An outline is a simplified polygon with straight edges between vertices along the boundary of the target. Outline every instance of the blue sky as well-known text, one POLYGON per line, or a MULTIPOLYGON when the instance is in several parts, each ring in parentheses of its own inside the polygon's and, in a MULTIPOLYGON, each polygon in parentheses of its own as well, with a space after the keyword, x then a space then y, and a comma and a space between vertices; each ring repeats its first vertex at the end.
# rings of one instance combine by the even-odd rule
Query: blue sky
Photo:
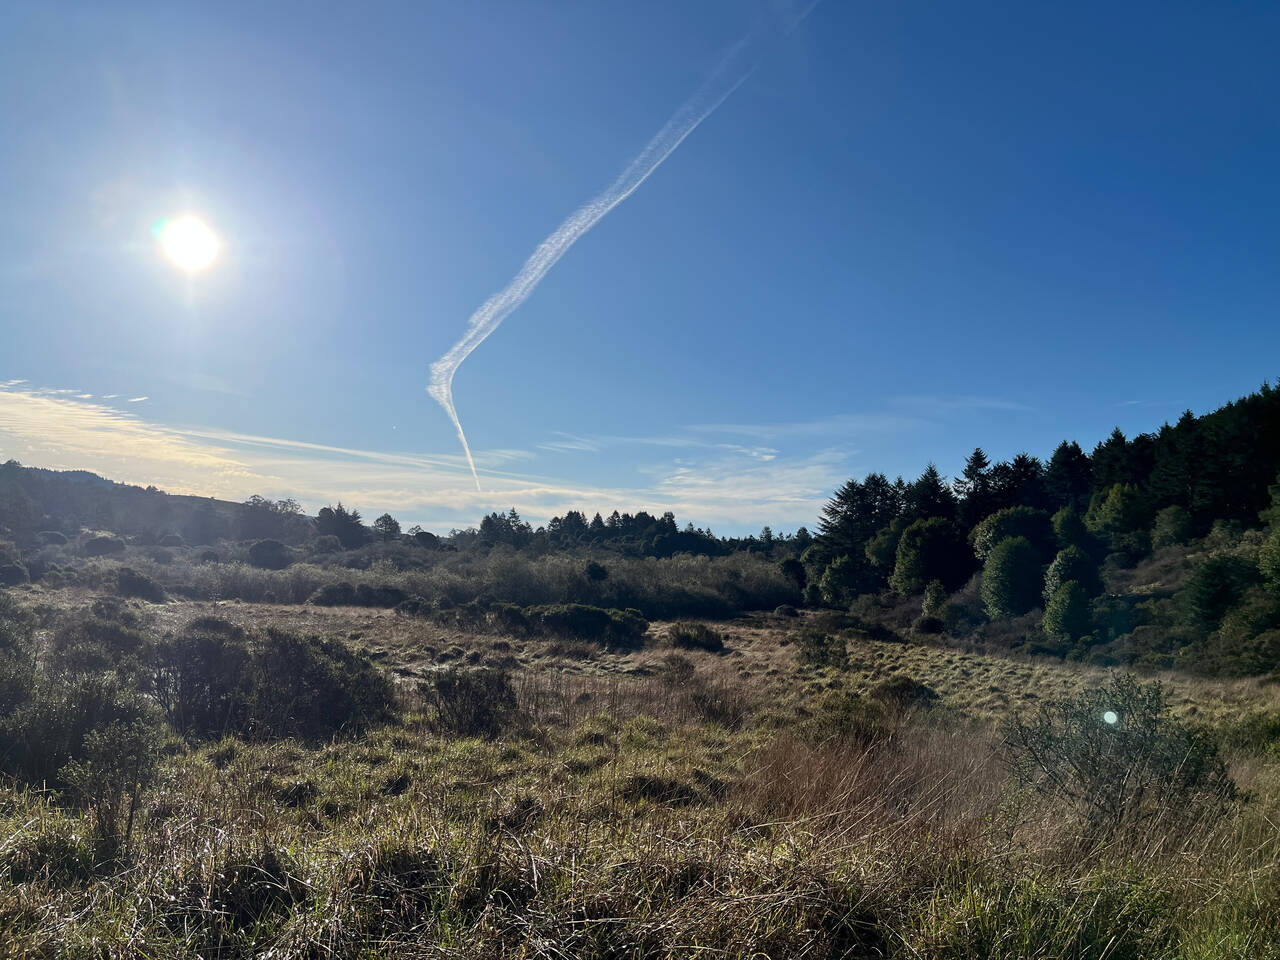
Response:
POLYGON ((788 34, 801 8, 779 2, 248 4, 10 3, 0 9, 0 456, 217 496, 295 495, 313 509, 332 498, 442 530, 513 505, 535 520, 566 509, 666 509, 722 532, 812 524, 822 501, 846 477, 876 469, 914 477, 930 459, 952 474, 977 444, 996 457, 1049 451, 1063 437, 1091 446, 1117 424, 1131 433, 1216 406, 1275 377, 1280 349, 1280 134, 1276 4, 853 4, 826 0, 788 34), (425 392, 429 365, 459 340, 471 315, 569 214, 608 185, 740 39, 759 66, 638 190, 574 246, 531 296, 457 371, 454 396, 482 471, 477 494, 448 418, 425 392), (163 258, 149 232, 156 221, 186 212, 203 218, 223 243, 213 267, 189 276, 163 258))

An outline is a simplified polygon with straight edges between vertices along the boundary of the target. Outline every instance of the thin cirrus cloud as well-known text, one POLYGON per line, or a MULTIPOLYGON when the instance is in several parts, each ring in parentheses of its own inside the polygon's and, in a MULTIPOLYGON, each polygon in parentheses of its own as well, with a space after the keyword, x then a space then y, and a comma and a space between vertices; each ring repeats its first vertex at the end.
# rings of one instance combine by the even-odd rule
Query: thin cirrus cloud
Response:
POLYGON ((473 525, 488 511, 514 506, 536 523, 566 511, 673 510, 681 519, 735 529, 772 525, 812 524, 830 490, 844 479, 840 455, 825 453, 781 460, 749 447, 694 439, 680 449, 681 458, 637 469, 640 485, 625 487, 594 486, 516 472, 514 468, 538 455, 526 450, 481 450, 475 456, 487 475, 488 492, 476 492, 464 457, 454 454, 420 455, 358 449, 209 428, 162 425, 99 401, 80 399, 76 392, 58 392, 6 384, 0 388, 0 458, 56 469, 87 469, 117 481, 156 486, 169 492, 242 500, 253 494, 296 498, 311 510, 340 499, 367 512, 388 510, 402 519, 440 530, 473 525))

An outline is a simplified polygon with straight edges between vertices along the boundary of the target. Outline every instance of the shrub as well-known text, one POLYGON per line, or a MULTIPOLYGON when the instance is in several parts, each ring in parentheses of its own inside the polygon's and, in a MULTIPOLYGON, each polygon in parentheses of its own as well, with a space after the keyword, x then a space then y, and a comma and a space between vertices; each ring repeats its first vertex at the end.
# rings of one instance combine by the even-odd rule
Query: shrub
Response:
POLYGON ((894 571, 890 584, 894 590, 903 595, 920 593, 930 581, 937 580, 948 590, 958 589, 968 578, 972 569, 972 554, 962 530, 952 521, 936 517, 914 522, 904 530, 898 546, 894 571))
POLYGON ((775 616, 794 618, 800 615, 796 607, 788 604, 783 604, 775 608, 773 612, 775 616))
POLYGON ((797 650, 797 657, 802 664, 818 668, 827 667, 844 668, 848 666, 848 657, 846 641, 842 636, 836 635, 817 629, 808 629, 801 632, 794 637, 797 650))
POLYGON ((905 675, 898 675, 881 682, 872 688, 869 695, 871 699, 893 709, 900 710, 915 708, 929 708, 939 699, 938 693, 925 684, 905 675))
POLYGON ((354 601, 356 605, 370 607, 395 607, 408 598, 407 594, 399 588, 386 585, 377 585, 361 584, 356 587, 354 601))
POLYGON ((648 622, 635 610, 608 610, 584 604, 556 604, 529 607, 524 612, 540 631, 553 636, 597 642, 615 646, 628 647, 638 644, 648 628, 648 622))
POLYGON ((1152 531, 1152 543, 1154 547, 1159 548, 1185 543, 1191 537, 1192 519, 1187 510, 1176 504, 1160 510, 1156 515, 1152 531))
POLYGON ((703 624, 694 622, 681 622, 673 625, 670 631, 671 640, 674 646, 685 649, 698 649, 710 652, 717 653, 724 651, 725 647, 723 635, 719 632, 703 624))
POLYGON ((1090 556, 1077 546, 1071 546, 1060 551, 1049 566, 1045 575, 1042 596, 1047 603, 1062 585, 1069 581, 1076 581, 1088 597, 1096 596, 1102 592, 1103 584, 1096 564, 1090 556))
POLYGON ((1088 595, 1076 580, 1070 580, 1059 586, 1049 600, 1042 621, 1043 632, 1052 639, 1073 643, 1090 633, 1092 625, 1092 613, 1088 595))
POLYGON ((944 610, 948 596, 948 592, 941 582, 937 580, 933 580, 926 586, 921 607, 921 617, 927 619, 935 619, 940 618, 944 610))
POLYGON ((979 561, 985 561, 993 549, 1005 539, 1021 537, 1026 539, 1041 557, 1046 560, 1053 552, 1052 547, 1054 536, 1049 516, 1045 511, 1025 506, 1016 506, 996 511, 976 525, 970 535, 974 553, 979 561))
POLYGON ((1274 584, 1280 586, 1280 524, 1276 524, 1267 535, 1259 551, 1258 563, 1260 574, 1274 584))
POLYGON ((391 682, 367 657, 356 653, 340 642, 295 635, 269 628, 264 635, 251 636, 232 624, 211 617, 194 621, 182 635, 162 640, 155 653, 154 684, 156 698, 176 728, 193 737, 216 737, 230 732, 258 738, 325 738, 341 731, 358 731, 390 718, 394 712, 394 691, 391 682))
POLYGON ((497 631, 510 634, 521 635, 527 634, 533 625, 523 609, 515 604, 501 603, 496 603, 486 612, 490 625, 497 631))
POLYGON ((264 539, 256 542, 249 547, 249 560, 253 566, 264 569, 278 570, 287 568, 291 562, 290 550, 280 541, 272 539, 264 539))
POLYGON ((1068 506, 1060 509, 1052 517, 1051 524, 1056 542, 1060 549, 1076 546, 1089 553, 1097 547, 1083 520, 1073 507, 1068 506))
POLYGON ((342 544, 337 536, 330 534, 326 534, 317 537, 312 544, 313 551, 318 554, 330 554, 338 552, 342 549, 342 544))
POLYGON ((151 723, 154 708, 136 692, 122 685, 117 677, 107 674, 64 678, 42 676, 37 678, 24 701, 0 720, 0 767, 23 780, 33 783, 45 782, 58 789, 67 786, 64 773, 74 761, 84 761, 88 755, 87 737, 116 724, 128 727, 140 722, 151 723))
POLYGON ((307 600, 308 604, 324 606, 351 606, 356 604, 356 588, 352 583, 340 582, 326 585, 316 590, 307 600))
POLYGON ((29 573, 28 569, 22 562, 16 561, 0 562, 0 586, 14 586, 29 582, 29 573))
POLYGON ((155 727, 141 720, 130 723, 114 722, 102 728, 91 731, 85 738, 81 756, 73 760, 59 773, 79 802, 93 811, 95 834, 107 841, 129 840, 140 794, 154 779, 158 761, 159 743, 155 727), (121 819, 126 819, 124 834, 120 833, 121 819))
POLYGON ((469 669, 452 667, 434 673, 420 688, 435 710, 436 722, 441 729, 464 736, 494 736, 513 721, 517 707, 516 694, 509 675, 504 671, 492 667, 469 669))
POLYGON ((1016 778, 1040 792, 1063 800, 1076 807, 1095 836, 1111 835, 1124 824, 1154 816, 1189 815, 1198 811, 1216 809, 1236 792, 1214 741, 1202 731, 1191 728, 1173 718, 1160 683, 1142 684, 1131 676, 1113 676, 1104 686, 1084 692, 1072 700, 1046 704, 1028 722, 1016 718, 1007 729, 1004 746, 1016 778))
POLYGON ((163 536, 159 539, 158 544, 160 547, 173 548, 180 548, 185 546, 185 539, 180 535, 175 533, 171 533, 163 536))
POLYGON ((129 567, 121 567, 117 572, 117 593, 123 597, 133 597, 156 603, 162 603, 167 599, 162 587, 149 577, 129 567))
POLYGON ((1027 612, 1036 606, 1042 586, 1040 557, 1026 538, 1019 537, 1002 541, 991 550, 983 567, 981 587, 981 595, 988 614, 993 619, 1018 616, 1027 612))
POLYGON ((66 535, 59 531, 53 530, 48 530, 37 533, 37 541, 41 544, 47 546, 63 546, 68 543, 68 539, 66 535))
POLYGON ((83 545, 81 549, 82 554, 87 557, 100 557, 123 553, 125 549, 125 542, 117 537, 108 535, 91 537, 83 545))
POLYGON ((595 561, 590 561, 585 568, 584 573, 587 578, 592 581, 599 582, 608 579, 609 574, 607 569, 602 565, 595 561))
POLYGON ((390 681, 367 656, 357 654, 341 642, 296 635, 272 628, 251 641, 247 706, 253 723, 247 733, 270 737, 326 738, 340 731, 358 731, 390 718, 394 712, 394 690, 390 681))
POLYGON ((217 738, 228 732, 243 730, 247 720, 245 688, 249 652, 244 631, 231 623, 212 617, 201 617, 189 624, 182 634, 165 638, 157 644, 153 662, 153 691, 169 722, 187 736, 217 738))
POLYGON ((1181 594, 1191 616, 1200 624, 1211 629, 1215 628, 1229 609, 1241 599, 1246 591, 1257 579, 1257 569, 1240 557, 1228 554, 1217 554, 1206 559, 1193 573, 1181 594))
POLYGON ((81 675, 113 670, 119 677, 136 678, 143 672, 142 662, 147 652, 147 638, 137 628, 137 617, 125 608, 113 608, 102 602, 102 597, 88 614, 69 615, 54 631, 46 660, 48 671, 57 675, 81 675))

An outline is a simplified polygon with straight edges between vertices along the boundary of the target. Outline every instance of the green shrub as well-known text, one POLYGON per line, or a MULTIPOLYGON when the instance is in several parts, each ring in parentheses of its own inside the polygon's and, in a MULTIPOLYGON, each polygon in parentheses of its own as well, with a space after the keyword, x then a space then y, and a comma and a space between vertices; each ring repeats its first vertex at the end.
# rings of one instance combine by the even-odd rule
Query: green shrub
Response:
POLYGON ((586 604, 555 604, 529 607, 524 613, 540 632, 557 637, 595 642, 617 647, 632 647, 638 645, 648 628, 648 622, 635 610, 608 610, 586 604))
POLYGON ((135 691, 126 687, 112 674, 62 678, 38 676, 26 699, 0 720, 0 768, 29 783, 45 783, 58 788, 68 786, 64 776, 69 764, 87 758, 87 737, 114 725, 129 727, 137 723, 152 724, 154 707, 135 691))
POLYGON ((307 600, 308 604, 323 606, 351 606, 356 604, 356 588, 352 583, 340 582, 323 586, 316 590, 307 600))
POLYGON ((801 631, 793 637, 799 662, 804 665, 819 668, 825 667, 846 668, 848 664, 847 644, 844 638, 837 634, 832 634, 817 628, 809 628, 801 631))
POLYGON ((695 622, 681 622, 673 625, 670 631, 670 637, 673 645, 679 648, 688 649, 698 649, 715 653, 723 652, 725 648, 724 638, 721 633, 703 624, 695 622))
POLYGON ((1192 518, 1185 508, 1177 505, 1171 505, 1159 511, 1156 515, 1152 531, 1152 544, 1156 549, 1185 543, 1190 537, 1192 530, 1192 518))
POLYGON ((795 606, 788 604, 782 604, 775 608, 773 612, 775 616, 791 618, 798 617, 800 614, 795 606))
POLYGON ((26 583, 30 578, 29 569, 19 561, 12 561, 0 562, 0 586, 15 586, 26 583))
POLYGON ((252 565, 259 568, 274 570, 286 569, 290 564, 292 559, 288 548, 278 540, 270 539, 264 539, 256 542, 249 547, 249 560, 252 565))
POLYGON ((59 772, 80 804, 93 810, 94 833, 103 840, 127 842, 131 835, 140 794, 154 780, 158 762, 159 744, 156 727, 140 719, 131 723, 115 722, 89 732, 85 737, 80 756, 73 759, 59 772), (125 832, 120 832, 123 819, 125 832))
POLYGON ((984 519, 976 525, 970 535, 974 554, 980 562, 985 561, 993 549, 1005 539, 1024 537, 1045 561, 1053 552, 1054 537, 1049 515, 1044 511, 1025 506, 1015 506, 997 511, 984 519))
POLYGON ((499 632, 521 636, 525 635, 531 630, 532 626, 530 619, 522 608, 514 604, 504 603, 494 603, 487 612, 487 616, 490 626, 499 632))
POLYGON ((936 517, 928 519, 916 521, 904 530, 898 546, 894 571, 889 584, 895 591, 904 595, 920 593, 930 581, 937 580, 948 590, 959 589, 972 573, 972 553, 962 530, 954 522, 936 517))
POLYGON ((125 549, 125 542, 116 536, 96 536, 86 540, 81 549, 81 553, 86 557, 100 557, 123 553, 125 549))
POLYGON ((942 583, 937 580, 933 580, 926 586, 921 606, 921 618, 935 619, 940 618, 943 614, 948 597, 948 592, 942 583))
POLYGON ((1087 553, 1079 547, 1071 546, 1060 551, 1049 566, 1045 574, 1042 596, 1046 603, 1055 595, 1061 586, 1069 581, 1075 581, 1088 597, 1093 597, 1102 592, 1103 586, 1097 565, 1087 553))
POLYGON ((341 642, 293 635, 273 628, 256 637, 213 617, 194 621, 181 635, 161 640, 155 653, 154 686, 156 698, 175 727, 191 737, 206 738, 232 733, 262 739, 289 737, 320 739, 342 732, 359 732, 394 715, 394 689, 389 679, 365 655, 357 654, 341 642))
POLYGON ((1026 538, 1019 537, 1002 541, 994 547, 988 555, 982 571, 981 594, 988 615, 994 619, 1019 616, 1033 609, 1039 600, 1042 584, 1040 557, 1026 538))
POLYGON ((394 713, 394 690, 390 680, 365 656, 356 653, 342 642, 292 634, 270 627, 264 635, 251 639, 247 707, 252 722, 246 732, 252 736, 276 738, 293 736, 305 739, 322 739, 341 732, 357 732, 389 719, 394 713))
POLYGON ((1124 825, 1155 816, 1169 817, 1217 810, 1236 793, 1215 742, 1201 730, 1190 728, 1173 717, 1160 683, 1142 684, 1131 676, 1116 675, 1100 688, 1087 690, 1071 700, 1046 704, 1029 721, 1015 718, 1007 728, 1004 745, 1016 778, 1035 789, 1071 804, 1083 816, 1092 835, 1110 836, 1124 825))
POLYGON ((421 689, 429 703, 434 707, 437 726, 445 731, 464 736, 494 736, 513 722, 517 709, 515 689, 506 671, 487 667, 471 669, 452 667, 436 672, 421 684, 421 689))
POLYGON ((1244 595, 1247 589, 1257 581, 1257 569, 1243 558, 1230 554, 1216 554, 1206 559, 1193 573, 1180 595, 1191 617, 1199 624, 1213 630, 1225 615, 1244 595))
POLYGON ((1268 533, 1259 551, 1258 562, 1260 573, 1275 586, 1280 586, 1280 524, 1276 524, 1268 533))
POLYGON ((123 597, 132 597, 142 599, 154 603, 163 603, 166 599, 165 592, 162 587, 149 577, 129 567, 121 567, 117 572, 117 593, 123 597))
POLYGON ((869 692, 870 698, 888 708, 896 710, 918 709, 931 707, 939 698, 938 693, 927 685, 908 676, 898 675, 876 684, 869 692))
POLYGON ((1092 613, 1088 595, 1076 580, 1070 580, 1059 586, 1049 600, 1042 621, 1042 629, 1050 639, 1073 643, 1088 635, 1092 628, 1092 613))
POLYGON ((229 732, 244 730, 248 721, 246 693, 249 650, 245 631, 229 622, 212 617, 202 617, 191 622, 181 634, 167 637, 158 643, 153 658, 153 691, 169 722, 181 733, 196 738, 217 738, 229 732))

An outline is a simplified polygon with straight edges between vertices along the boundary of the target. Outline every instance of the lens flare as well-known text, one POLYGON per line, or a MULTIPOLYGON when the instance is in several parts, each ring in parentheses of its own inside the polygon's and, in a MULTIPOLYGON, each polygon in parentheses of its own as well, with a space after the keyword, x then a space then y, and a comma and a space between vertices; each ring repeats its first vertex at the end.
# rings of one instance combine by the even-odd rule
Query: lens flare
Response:
POLYGON ((217 256, 220 246, 216 235, 202 220, 192 216, 184 216, 179 218, 163 221, 152 230, 157 237, 163 252, 178 267, 189 272, 200 271, 209 266, 217 256))

